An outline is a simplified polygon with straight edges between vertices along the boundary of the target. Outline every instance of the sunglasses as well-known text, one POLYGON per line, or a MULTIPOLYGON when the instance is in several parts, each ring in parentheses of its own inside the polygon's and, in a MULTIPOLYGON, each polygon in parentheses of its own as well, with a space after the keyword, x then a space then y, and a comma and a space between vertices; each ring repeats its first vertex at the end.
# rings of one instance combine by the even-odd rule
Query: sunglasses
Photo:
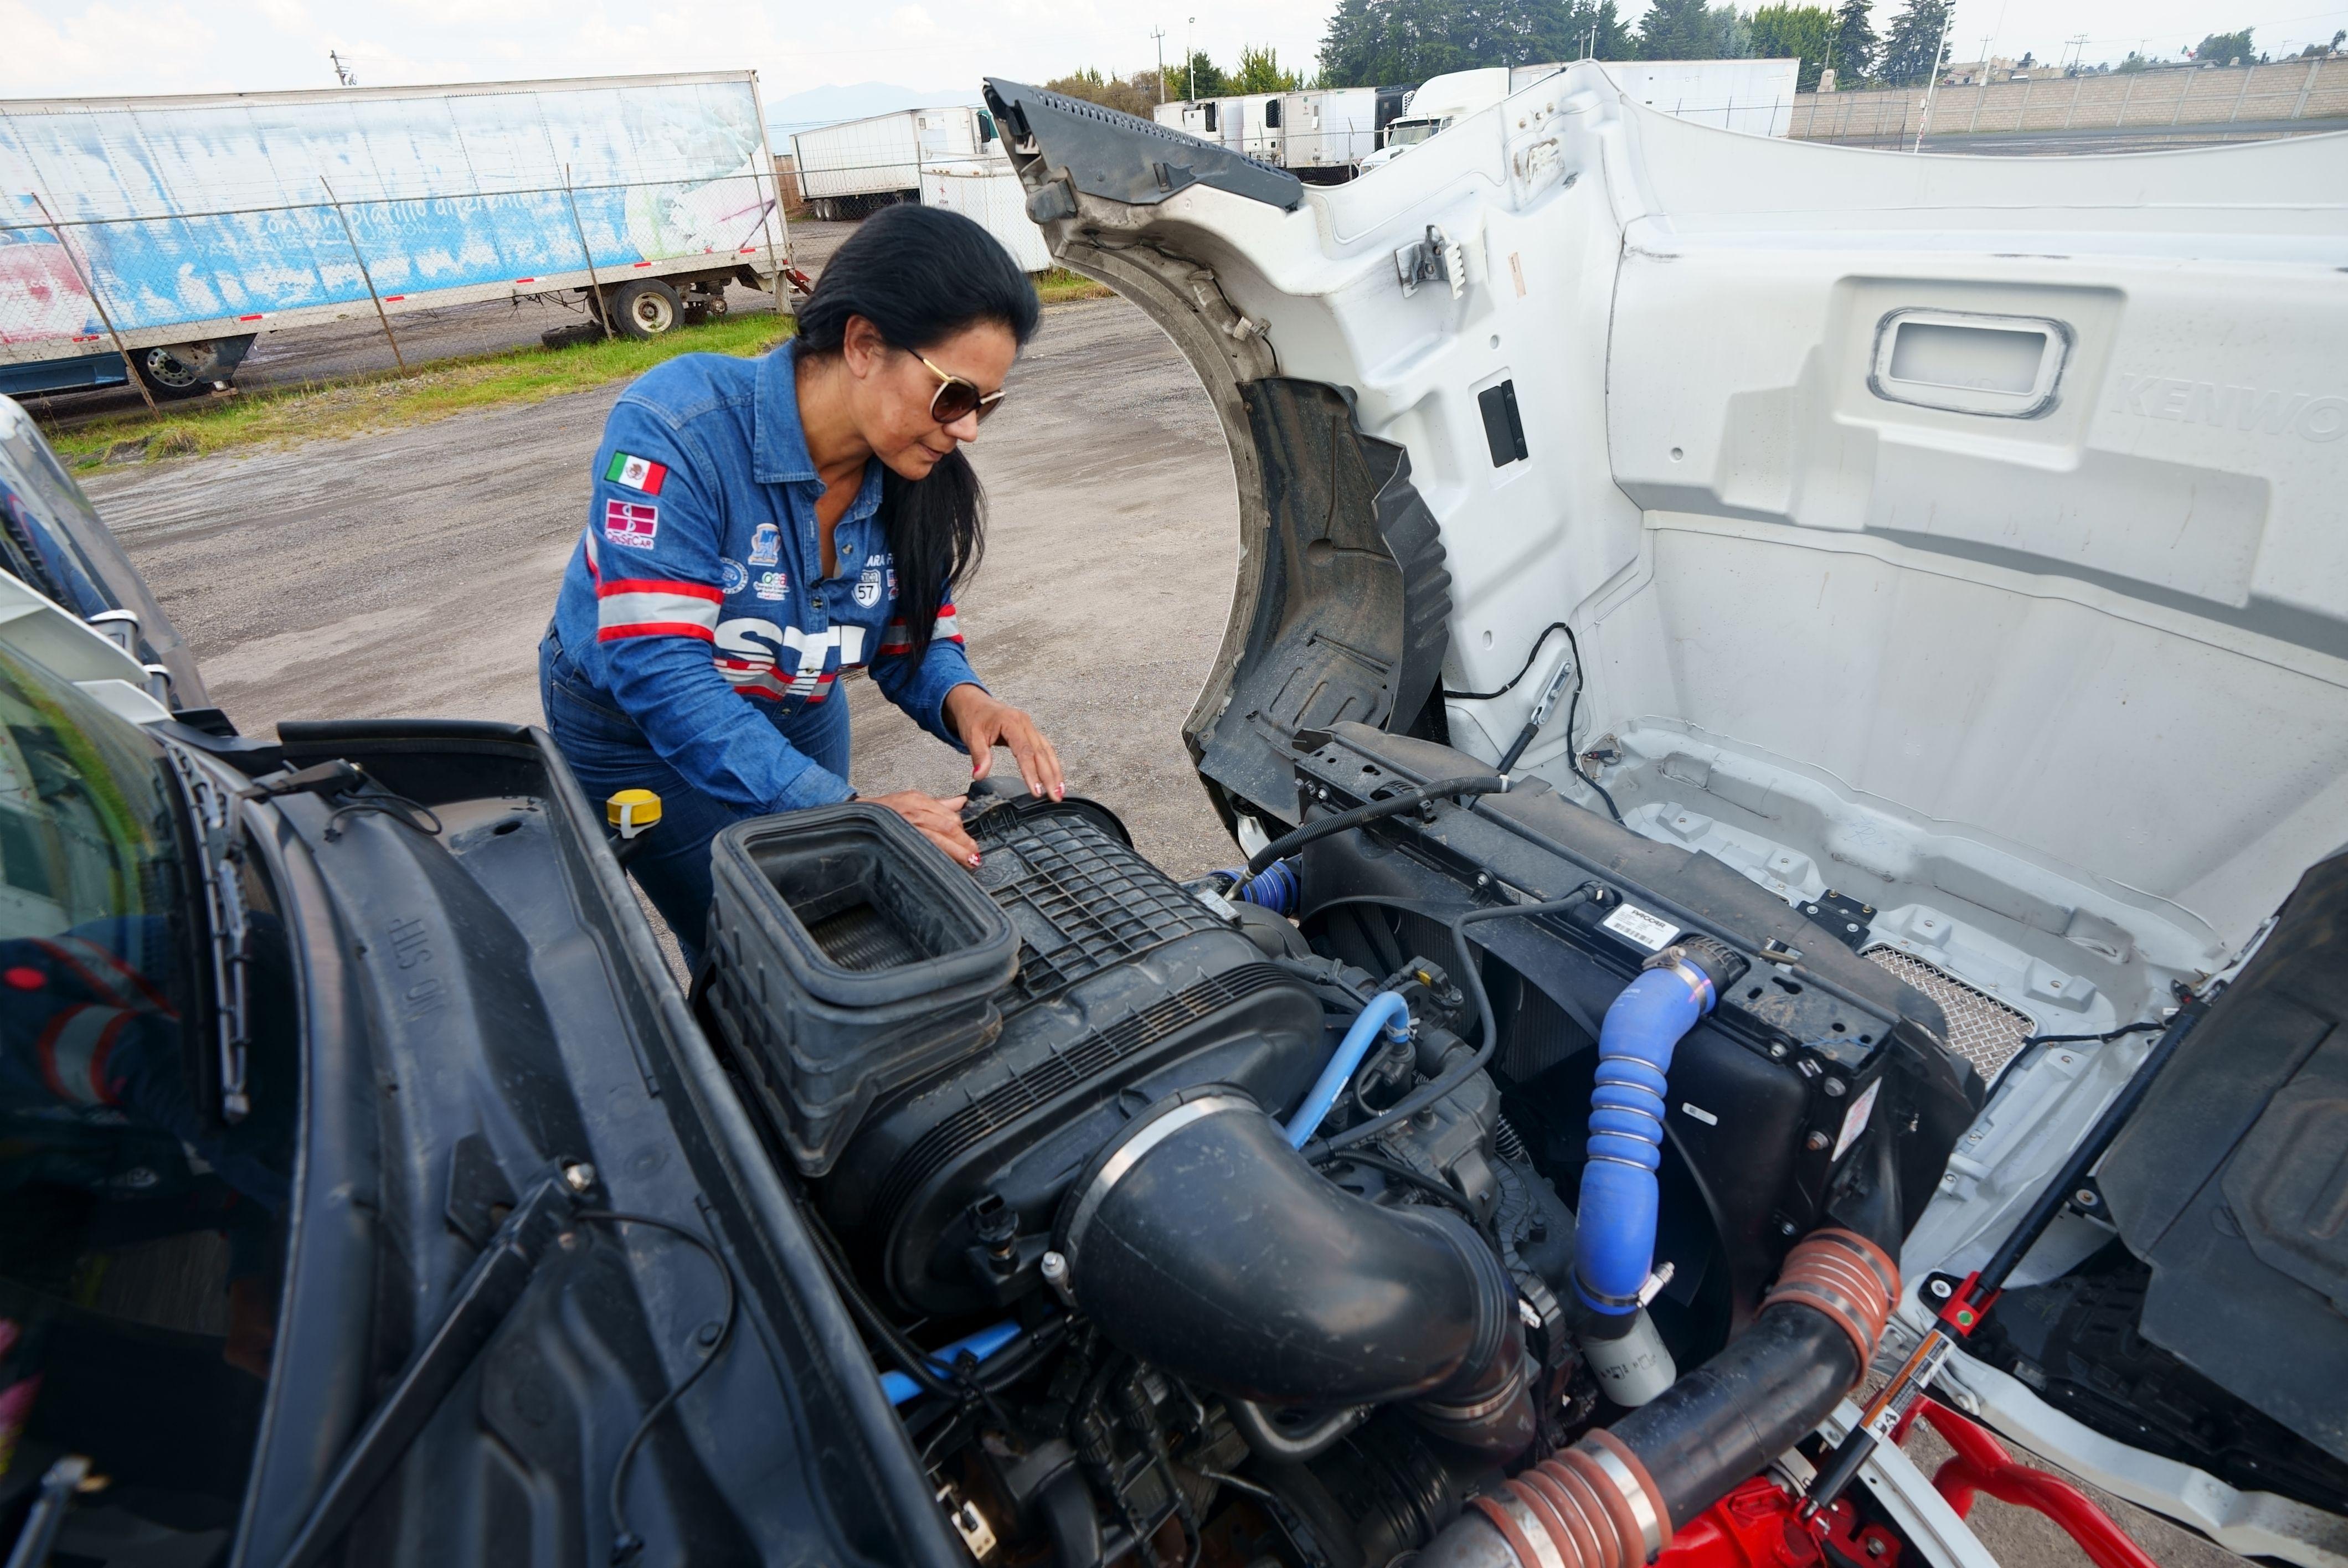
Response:
POLYGON ((1004 390, 983 395, 975 384, 965 378, 944 371, 917 353, 914 356, 941 381, 930 405, 930 415, 941 426, 949 425, 975 412, 982 421, 998 406, 1004 395, 1004 390))

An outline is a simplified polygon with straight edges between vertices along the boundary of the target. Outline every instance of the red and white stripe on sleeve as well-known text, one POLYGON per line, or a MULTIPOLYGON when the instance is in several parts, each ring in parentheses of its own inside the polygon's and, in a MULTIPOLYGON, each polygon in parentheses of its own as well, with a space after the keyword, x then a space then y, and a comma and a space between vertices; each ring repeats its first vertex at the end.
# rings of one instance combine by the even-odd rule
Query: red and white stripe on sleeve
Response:
POLYGON ((62 1008, 50 1017, 37 1040, 36 1049, 42 1074, 51 1093, 68 1103, 88 1108, 117 1104, 119 1088, 108 1070, 108 1060, 133 1013, 127 1009, 85 1004, 62 1008))
POLYGON ((598 582, 598 642, 639 637, 680 636, 713 642, 723 603, 723 590, 716 586, 662 579, 613 579, 598 582))
MULTIPOLYGON (((911 642, 903 620, 891 620, 883 631, 877 651, 878 655, 902 655, 910 651, 911 642)), ((949 601, 941 606, 933 626, 932 641, 963 643, 964 640, 959 631, 955 607, 949 601)))

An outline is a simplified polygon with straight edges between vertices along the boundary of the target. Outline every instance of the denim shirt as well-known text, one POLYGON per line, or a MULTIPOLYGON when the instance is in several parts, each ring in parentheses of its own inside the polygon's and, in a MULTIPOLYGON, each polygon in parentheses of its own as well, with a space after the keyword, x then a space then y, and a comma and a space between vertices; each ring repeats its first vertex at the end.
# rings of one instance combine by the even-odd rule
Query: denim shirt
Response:
POLYGON ((816 506, 825 488, 808 452, 795 391, 796 343, 753 360, 710 354, 682 355, 647 373, 623 394, 605 424, 585 531, 567 567, 554 617, 558 638, 580 675, 640 727, 651 748, 700 791, 750 812, 791 810, 850 798, 850 784, 792 747, 782 729, 794 716, 832 699, 840 672, 868 665, 880 691, 933 735, 961 747, 943 720, 942 701, 955 685, 974 682, 951 603, 942 605, 928 650, 917 663, 898 606, 899 579, 878 516, 882 468, 870 460, 858 497, 834 529, 838 575, 823 578, 816 506))

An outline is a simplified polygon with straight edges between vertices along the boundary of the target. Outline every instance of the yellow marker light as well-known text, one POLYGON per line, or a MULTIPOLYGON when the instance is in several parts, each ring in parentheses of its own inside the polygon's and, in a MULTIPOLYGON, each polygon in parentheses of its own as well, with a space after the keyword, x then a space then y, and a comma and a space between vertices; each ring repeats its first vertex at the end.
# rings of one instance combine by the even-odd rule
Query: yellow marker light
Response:
POLYGON ((633 788, 615 793, 607 799, 607 820, 623 840, 632 839, 658 823, 662 814, 662 801, 655 793, 643 788, 633 788))

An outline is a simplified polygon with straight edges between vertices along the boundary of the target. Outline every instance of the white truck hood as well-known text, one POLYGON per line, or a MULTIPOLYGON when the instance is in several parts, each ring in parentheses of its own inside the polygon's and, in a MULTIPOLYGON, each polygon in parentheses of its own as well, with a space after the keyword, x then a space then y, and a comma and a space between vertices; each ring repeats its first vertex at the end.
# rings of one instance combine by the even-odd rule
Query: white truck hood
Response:
MULTIPOLYGON (((1197 367, 1231 438, 1241 503, 1241 579, 1220 660, 1185 729, 1203 780, 1241 836, 1297 815, 1286 744, 1301 731, 1358 719, 1498 759, 1573 649, 1583 661, 1519 766, 1598 809, 1577 755, 1637 832, 1714 854, 1799 907, 1849 914, 1840 936, 1949 1008, 1954 1042, 1993 1081, 2029 1033, 2096 1034, 2147 1018, 2233 960, 2310 866, 2348 843, 2348 142, 2335 135, 2195 151, 2062 159, 1918 158, 1710 130, 1636 105, 1586 63, 1543 79, 1354 183, 1322 189, 1153 142, 1036 96, 1012 149, 1055 254, 1148 309, 1197 367)), ((2009 1074, 1910 1248, 1910 1276, 1976 1261, 2142 1051, 2140 1037, 2027 1061, 2035 1084, 2009 1074)), ((2245 1553, 2348 1563, 2339 1519, 2178 1471, 2078 1429, 2066 1462, 2245 1553)), ((2013 1430, 2030 1393, 2008 1378, 1993 1404, 2013 1430)))

